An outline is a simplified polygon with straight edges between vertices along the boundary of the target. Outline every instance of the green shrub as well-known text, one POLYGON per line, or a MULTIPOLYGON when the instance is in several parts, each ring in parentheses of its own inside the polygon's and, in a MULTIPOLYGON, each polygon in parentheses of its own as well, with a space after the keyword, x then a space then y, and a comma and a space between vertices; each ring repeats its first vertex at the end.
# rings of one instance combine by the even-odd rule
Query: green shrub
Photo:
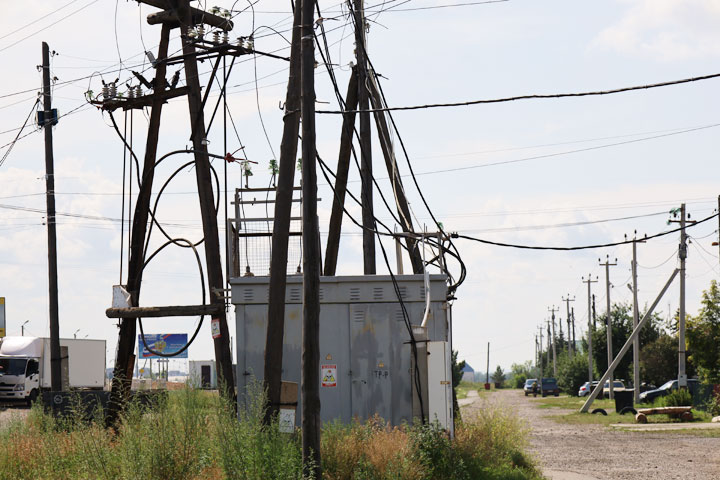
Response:
POLYGON ((586 356, 576 353, 571 359, 565 352, 558 358, 557 377, 558 385, 563 392, 572 395, 577 395, 580 387, 588 380, 588 360, 586 356))
POLYGON ((671 393, 663 397, 661 403, 664 406, 670 407, 677 406, 692 406, 692 396, 688 389, 680 389, 671 392, 671 393))

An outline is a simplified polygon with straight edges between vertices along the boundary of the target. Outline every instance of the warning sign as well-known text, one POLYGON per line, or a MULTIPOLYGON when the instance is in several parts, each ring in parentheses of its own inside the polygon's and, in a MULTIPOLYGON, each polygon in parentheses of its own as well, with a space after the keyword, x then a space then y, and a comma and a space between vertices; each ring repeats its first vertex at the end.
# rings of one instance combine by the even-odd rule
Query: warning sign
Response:
POLYGON ((337 387, 337 364, 327 364, 325 365, 321 365, 321 375, 322 379, 321 386, 324 387, 337 387))
POLYGON ((212 338, 216 339, 221 337, 220 323, 219 318, 213 318, 211 322, 211 330, 212 338))

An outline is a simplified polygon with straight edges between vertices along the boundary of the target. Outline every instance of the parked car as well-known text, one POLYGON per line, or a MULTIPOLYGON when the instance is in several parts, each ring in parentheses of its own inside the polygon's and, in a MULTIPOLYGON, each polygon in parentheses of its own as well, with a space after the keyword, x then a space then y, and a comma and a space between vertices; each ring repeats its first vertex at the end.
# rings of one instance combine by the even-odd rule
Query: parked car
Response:
POLYGON ((540 385, 540 389, 542 397, 549 395, 559 396, 560 392, 557 382, 555 378, 549 377, 551 378, 542 378, 540 385))
POLYGON ((580 388, 578 392, 578 397, 583 397, 590 394, 592 391, 599 383, 598 381, 593 381, 592 384, 589 382, 585 382, 580 388))
MULTIPOLYGON (((657 398, 667 395, 672 391, 678 389, 678 380, 674 379, 667 382, 657 389, 640 393, 640 402, 652 402, 657 398)), ((698 379, 687 379, 687 385, 692 395, 696 393, 699 383, 698 379)))
MULTIPOLYGON (((613 392, 625 391, 626 390, 625 386, 623 382, 619 380, 614 380, 613 383, 613 392)), ((609 381, 606 381, 606 382, 603 388, 603 392, 602 393, 603 397, 609 397, 609 390, 610 392, 609 385, 609 381)))
POLYGON ((531 379, 526 379, 523 389, 526 397, 527 396, 533 393, 532 388, 533 383, 535 383, 539 388, 539 385, 537 385, 538 380, 534 378, 531 379))

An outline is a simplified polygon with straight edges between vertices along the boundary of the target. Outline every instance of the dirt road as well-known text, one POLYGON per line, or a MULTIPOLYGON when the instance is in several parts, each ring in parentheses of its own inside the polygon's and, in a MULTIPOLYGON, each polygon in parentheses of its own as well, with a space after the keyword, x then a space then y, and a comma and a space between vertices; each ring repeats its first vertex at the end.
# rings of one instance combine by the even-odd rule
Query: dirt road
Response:
POLYGON ((542 409, 535 407, 541 398, 527 398, 519 390, 499 390, 484 398, 476 398, 462 409, 471 414, 473 409, 482 408, 484 401, 495 402, 514 411, 526 420, 531 429, 531 449, 546 475, 553 480, 607 479, 637 480, 674 479, 693 480, 720 479, 720 438, 706 438, 674 433, 660 433, 630 432, 614 430, 602 425, 572 425, 557 423, 550 417, 565 414, 567 410, 555 409, 542 409))

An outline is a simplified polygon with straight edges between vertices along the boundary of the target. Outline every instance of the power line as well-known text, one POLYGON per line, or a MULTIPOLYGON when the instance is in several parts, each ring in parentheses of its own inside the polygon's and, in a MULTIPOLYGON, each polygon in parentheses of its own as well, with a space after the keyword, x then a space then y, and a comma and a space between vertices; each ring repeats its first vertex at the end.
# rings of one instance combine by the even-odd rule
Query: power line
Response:
MULTIPOLYGON (((701 81, 712 79, 720 77, 720 73, 717 73, 708 75, 644 85, 619 88, 608 90, 568 93, 544 94, 534 94, 500 98, 494 99, 487 99, 459 102, 441 103, 396 107, 388 107, 366 110, 372 112, 401 111, 437 108, 467 106, 483 104, 490 104, 532 99, 550 99, 572 97, 599 96, 621 93, 638 90, 644 90, 701 81)), ((316 111, 320 114, 332 114, 359 113, 359 110, 352 111, 320 110, 316 111)))
POLYGON ((20 128, 14 140, 9 144, 7 149, 4 154, 0 160, 0 167, 2 166, 12 150, 14 146, 21 136, 22 132, 25 128, 29 120, 36 108, 40 100, 40 97, 38 97, 31 107, 30 111, 23 124, 20 128))
MULTIPOLYGON (((566 247, 544 246, 534 246, 497 242, 473 237, 456 233, 452 233, 450 237, 455 238, 469 240, 481 243, 495 246, 533 250, 571 251, 580 250, 604 248, 628 244, 632 244, 635 240, 627 240, 623 241, 592 245, 566 247)), ((642 240, 650 240, 681 231, 683 227, 679 227, 671 230, 644 237, 642 240)), ((686 229, 693 227, 710 220, 718 216, 718 214, 713 214, 693 224, 685 226, 686 229)))
POLYGON ((571 150, 515 159, 497 161, 461 167, 434 170, 416 173, 416 176, 433 175, 431 174, 454 172, 494 166, 518 163, 578 153, 636 143, 688 133, 718 127, 720 124, 712 124, 699 127, 636 139, 571 150))
POLYGON ((72 4, 80 0, 71 0, 71 1, 60 7, 32 21, 12 31, 0 36, 0 40, 12 35, 32 25, 45 18, 54 14, 72 4))
POLYGON ((78 13, 88 7, 99 1, 100 0, 92 0, 91 2, 48 25, 24 37, 6 46, 7 47, 0 48, 0 52, 2 52, 38 34, 68 18, 78 13))
MULTIPOLYGON (((510 0, 488 0, 484 1, 472 2, 449 4, 435 5, 431 6, 407 8, 400 8, 390 7, 375 11, 365 9, 366 13, 376 14, 380 13, 395 12, 418 11, 422 10, 439 9, 457 7, 473 6, 487 4, 508 2, 510 0)), ((407 2, 403 2, 399 5, 406 3, 407 2)))

